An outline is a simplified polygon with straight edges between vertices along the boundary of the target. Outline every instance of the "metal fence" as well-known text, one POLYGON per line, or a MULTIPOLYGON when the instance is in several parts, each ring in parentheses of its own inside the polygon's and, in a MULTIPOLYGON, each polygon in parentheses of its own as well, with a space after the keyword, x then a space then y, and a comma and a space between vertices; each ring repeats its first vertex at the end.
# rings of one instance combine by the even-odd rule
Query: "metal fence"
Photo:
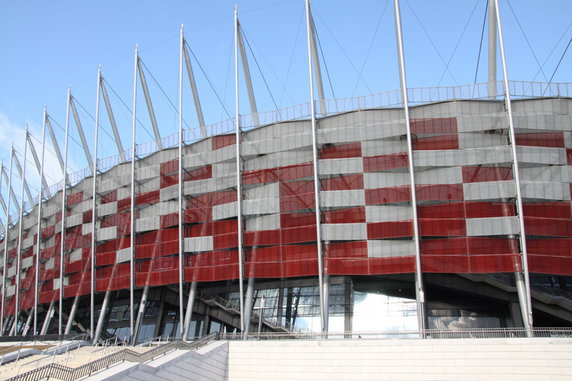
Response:
POLYGON ((328 340, 361 339, 377 340, 382 339, 438 339, 507 338, 572 338, 572 328, 537 328, 528 330, 524 328, 470 328, 468 329, 445 330, 439 329, 411 330, 372 332, 274 332, 250 333, 246 336, 239 333, 235 334, 221 335, 221 339, 226 340, 242 340, 246 339, 253 340, 328 340))
POLYGON ((8 379, 7 381, 33 381, 53 378, 60 380, 71 381, 86 377, 98 371, 109 367, 117 363, 125 361, 141 363, 149 361, 177 349, 186 350, 195 350, 215 340, 219 340, 219 334, 216 332, 194 342, 172 341, 160 346, 158 346, 143 353, 136 352, 129 349, 124 349, 85 364, 76 368, 72 368, 58 364, 49 364, 8 379))

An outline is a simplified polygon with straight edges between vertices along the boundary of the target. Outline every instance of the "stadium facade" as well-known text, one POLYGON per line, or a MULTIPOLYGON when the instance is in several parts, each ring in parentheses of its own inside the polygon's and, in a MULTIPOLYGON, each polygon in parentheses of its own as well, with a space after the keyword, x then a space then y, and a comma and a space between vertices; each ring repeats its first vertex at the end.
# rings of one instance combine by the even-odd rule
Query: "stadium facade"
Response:
MULTIPOLYGON (((135 145, 114 158, 100 160, 94 151, 92 167, 80 177, 62 181, 60 190, 43 188, 43 196, 30 208, 6 223, 3 242, 2 334, 93 332, 94 339, 111 335, 138 341, 158 336, 201 336, 214 331, 363 331, 551 326, 569 326, 572 322, 572 85, 506 81, 457 87, 396 91, 345 100, 320 100, 283 110, 239 116, 212 126, 201 126, 202 138, 193 138, 191 130, 163 139, 144 145, 135 145)), ((308 11, 309 66, 317 62, 308 11)), ((134 64, 147 99, 148 94, 137 56, 134 64)), ((181 38, 181 79, 187 49, 181 38)), ((68 109, 75 113, 72 96, 68 96, 68 109)), ((9 212, 13 193, 4 196, 9 212)), ((106 91, 99 75, 97 91, 106 91)), ((12 162, 6 182, 11 189, 12 162)), ((49 118, 44 118, 45 129, 51 130, 49 118)))

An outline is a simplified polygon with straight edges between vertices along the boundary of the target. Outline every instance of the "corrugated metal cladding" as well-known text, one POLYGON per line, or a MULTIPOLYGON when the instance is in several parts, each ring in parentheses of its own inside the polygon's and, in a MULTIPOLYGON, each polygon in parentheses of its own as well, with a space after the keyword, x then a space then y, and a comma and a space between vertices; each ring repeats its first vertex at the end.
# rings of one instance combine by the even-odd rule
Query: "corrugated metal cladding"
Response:
MULTIPOLYGON (((424 273, 490 273, 522 271, 517 204, 506 113, 500 101, 456 101, 413 107, 411 112, 422 269, 424 273)), ((319 167, 325 275, 357 275, 414 273, 415 253, 405 125, 402 109, 380 109, 352 112, 323 118, 318 121, 319 167)), ((318 272, 310 121, 296 121, 263 126, 244 133, 242 144, 243 161, 245 278, 276 278, 316 276, 318 272)), ((572 163, 572 99, 538 99, 514 101, 517 152, 520 164, 529 268, 531 273, 572 275, 572 222, 571 199, 572 163)), ((184 148, 184 282, 238 279, 236 165, 234 135, 217 135, 184 148)), ((160 151, 137 162, 135 286, 178 284, 178 166, 177 149, 160 151)), ((130 288, 130 165, 121 164, 99 176, 96 264, 96 292, 130 288)), ((64 298, 90 293, 90 248, 93 229, 91 179, 86 179, 68 191, 65 242, 64 298)), ((58 298, 61 227, 60 195, 44 202, 39 285, 41 305, 58 298)), ((20 309, 33 308, 37 209, 24 217, 20 309)), ((9 233, 6 316, 14 313, 15 268, 18 229, 9 233)))

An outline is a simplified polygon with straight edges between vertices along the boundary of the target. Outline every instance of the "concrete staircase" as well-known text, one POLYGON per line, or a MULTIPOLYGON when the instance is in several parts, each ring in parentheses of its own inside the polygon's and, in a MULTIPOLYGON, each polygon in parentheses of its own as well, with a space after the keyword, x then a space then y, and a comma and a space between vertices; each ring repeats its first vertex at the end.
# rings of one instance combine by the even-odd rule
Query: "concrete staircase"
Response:
POLYGON ((142 364, 125 362, 91 376, 85 379, 93 381, 98 380, 133 381, 159 381, 168 380, 172 381, 187 380, 228 380, 227 370, 228 358, 228 342, 222 341, 217 341, 195 351, 176 350, 158 359, 142 364))

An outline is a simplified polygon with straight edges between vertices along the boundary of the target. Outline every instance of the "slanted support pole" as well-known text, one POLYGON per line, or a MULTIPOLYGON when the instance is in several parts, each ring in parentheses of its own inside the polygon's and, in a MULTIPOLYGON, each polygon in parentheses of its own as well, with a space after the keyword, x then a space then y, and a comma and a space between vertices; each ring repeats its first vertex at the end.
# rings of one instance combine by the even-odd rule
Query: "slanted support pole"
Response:
POLYGON ((48 115, 46 113, 46 126, 48 130, 56 156, 60 165, 63 174, 64 168, 64 161, 59 147, 58 140, 55 134, 53 129, 48 115))
MULTIPOLYGON (((6 293, 7 289, 6 285, 7 279, 7 263, 10 220, 11 198, 8 196, 7 207, 5 228, 4 235, 4 245, 3 266, 2 289, 1 311, 0 316, 0 336, 4 334, 5 313, 6 301, 6 293)), ((9 175, 7 181, 8 190, 12 190, 11 186, 13 165, 14 149, 12 145, 11 149, 9 175)))
POLYGON ((160 133, 156 119, 150 95, 145 77, 144 71, 138 54, 136 58, 136 63, 144 95, 146 102, 149 115, 154 133, 158 151, 163 149, 160 133))
MULTIPOLYGON (((30 204, 33 204, 33 198, 32 196, 26 180, 25 173, 22 166, 21 166, 18 158, 16 154, 14 157, 14 163, 22 181, 23 189, 30 204)), ((22 195, 21 202, 23 206, 23 195, 22 193, 22 195)), ((24 156, 24 160, 26 160, 26 156, 24 156)), ((26 129, 26 134, 28 134, 28 132, 26 129)), ((25 144, 27 145, 27 138, 25 144)), ((24 165, 25 167, 25 162, 24 165)))
POLYGON ((184 327, 183 340, 188 339, 189 335, 189 330, 192 317, 193 308, 198 282, 194 281, 191 284, 188 297, 185 318, 184 323, 184 327))
POLYGON ((104 101, 109 119, 112 129, 114 136, 115 143, 116 143, 121 162, 125 162, 125 155, 124 150, 118 130, 117 125, 111 105, 107 92, 104 79, 100 74, 100 79, 98 88, 98 92, 100 90, 104 101))
POLYGON ((91 171, 93 168, 93 164, 91 156, 82 125, 78 114, 75 105, 74 98, 70 96, 70 105, 73 116, 80 138, 88 166, 91 171))
MULTIPOLYGON (((505 104, 508 119, 509 131, 510 145, 513 163, 513 175, 515 183, 516 193, 516 203, 520 232, 519 237, 519 241, 521 249, 522 267, 522 275, 524 283, 524 289, 520 293, 524 292, 524 295, 519 295, 519 300, 524 299, 525 305, 523 309, 527 312, 523 317, 524 326, 527 332, 527 336, 532 337, 533 321, 528 262, 526 235, 523 213, 523 207, 519 167, 513 118, 511 99, 509 88, 508 76, 501 21, 498 0, 490 0, 494 2, 497 25, 497 29, 499 37, 500 49, 503 73, 503 85, 505 104)), ((517 283, 521 277, 517 275, 517 283)), ((517 291, 522 288, 521 286, 517 291)))
POLYGON ((67 158, 69 134, 69 115, 71 99, 71 88, 68 88, 65 131, 64 156, 63 178, 62 189, 61 212, 61 225, 60 258, 59 296, 58 325, 58 334, 61 335, 63 326, 63 310, 64 288, 64 273, 65 253, 66 219, 67 203, 66 196, 68 180, 67 171, 67 158))
MULTIPOLYGON (((24 149, 24 154, 23 159, 24 163, 23 168, 20 174, 21 176, 21 190, 19 210, 18 235, 16 267, 16 278, 15 301, 15 332, 17 335, 17 324, 20 312, 20 298, 21 278, 20 274, 21 270, 22 246, 23 224, 22 224, 24 212, 24 192, 27 187, 26 178, 26 168, 28 145, 28 129, 26 129, 26 139, 24 149)), ((30 197, 30 202, 34 202, 31 199, 30 197)))
POLYGON ((314 74, 312 69, 314 56, 311 51, 312 37, 310 5, 309 0, 305 2, 306 10, 307 44, 310 100, 311 116, 312 140, 312 148, 314 172, 314 176, 313 180, 314 186, 315 220, 316 226, 316 238, 318 269, 318 283, 320 306, 320 313, 321 331, 324 332, 327 330, 327 326, 324 302, 324 291, 323 287, 324 283, 323 270, 323 253, 321 229, 320 194, 319 167, 318 152, 317 129, 317 124, 314 97, 313 80, 314 74))
POLYGON ((75 320, 75 316, 77 311, 78 303, 80 298, 81 297, 76 295, 69 314, 68 319, 64 333, 65 334, 69 334, 70 331, 73 325, 73 321, 75 320))
POLYGON ((52 318, 55 312, 55 301, 52 301, 50 304, 43 323, 41 331, 40 330, 40 335, 46 335, 49 328, 49 325, 52 318))
POLYGON ((234 48, 235 94, 235 120, 236 158, 236 173, 237 195, 237 223, 238 245, 239 285, 239 294, 240 322, 241 332, 245 333, 245 327, 244 310, 244 275, 243 260, 242 213, 242 185, 241 168, 242 164, 241 159, 241 137, 242 133, 240 125, 239 110, 238 72, 238 44, 239 36, 238 13, 237 7, 235 4, 234 13, 234 48))
POLYGON ((98 341, 102 331, 104 322, 105 320, 105 316, 107 313, 111 292, 108 290, 105 294, 97 324, 96 328, 95 333, 92 337, 93 337, 92 344, 95 345, 98 341))
MULTIPOLYGON (((40 176, 41 180, 42 192, 48 189, 48 186, 45 177, 42 172, 41 165, 40 161, 38 157, 37 152, 34 145, 32 140, 29 134, 27 136, 30 149, 36 168, 40 176)), ((44 131, 45 127, 45 122, 44 120, 42 130, 44 131)), ((42 148, 43 150, 44 141, 42 141, 42 148)), ((43 135, 45 133, 43 132, 42 132, 43 135)), ((43 193, 40 194, 43 195, 43 193)))
POLYGON ((255 278, 248 278, 246 294, 245 299, 245 324, 244 335, 247 336, 250 330, 250 324, 252 319, 253 305, 254 288, 255 278))
POLYGON ((134 345, 137 341, 138 336, 140 329, 141 323, 143 319, 147 300, 150 287, 146 285, 143 290, 139 305, 136 321, 135 326, 135 328, 132 340, 132 344, 134 345))
POLYGON ((38 323, 37 308, 39 304, 39 292, 40 282, 39 275, 40 261, 42 246, 42 238, 41 234, 42 230, 42 213, 43 197, 44 193, 48 188, 44 187, 45 181, 44 171, 45 141, 45 136, 47 116, 47 111, 44 107, 42 130, 42 149, 41 160, 38 167, 40 172, 40 177, 44 180, 40 185, 41 188, 39 193, 38 202, 37 230, 36 233, 37 237, 36 248, 35 275, 34 312, 34 334, 37 334, 38 323))
MULTIPOLYGON (((12 185, 8 186, 8 191, 9 193, 8 198, 12 200, 16 205, 18 201, 12 186, 10 186, 12 185)), ((11 184, 10 183, 8 175, 4 169, 4 167, 2 167, 2 175, 4 178, 7 184, 11 184)), ((10 219, 9 224, 11 224, 11 220, 10 219)))
POLYGON ((418 319, 418 328, 420 333, 420 337, 424 338, 424 331, 426 328, 425 297, 422 273, 420 249, 420 239, 418 223, 417 206, 413 153, 412 136, 409 112, 404 54, 399 0, 394 0, 395 12, 396 37, 397 43, 399 71, 400 73, 400 83, 407 135, 408 157, 412 214, 413 218, 412 224, 413 226, 415 253, 415 284, 418 319))
POLYGON ((197 87, 191 63, 189 55, 185 45, 186 41, 184 40, 183 48, 183 52, 186 66, 187 73, 191 88, 199 125, 201 132, 201 136, 206 139, 207 136, 207 132, 205 127, 205 123, 197 87))
POLYGON ((260 125, 257 109, 253 88, 251 76, 243 38, 241 31, 240 23, 237 18, 236 22, 237 24, 237 31, 238 47, 240 51, 241 60, 245 82, 249 99, 250 106, 252 114, 253 125, 256 126, 260 125))
POLYGON ((320 62, 317 47, 317 43, 315 26, 313 18, 311 12, 310 6, 308 6, 309 22, 310 37, 310 41, 309 41, 314 69, 314 73, 316 81, 316 84, 320 106, 320 115, 327 115, 327 109, 325 99, 325 95, 323 85, 320 62))
POLYGON ((496 82, 497 78, 497 22, 495 1, 490 0, 488 3, 488 20, 489 18, 488 27, 488 97, 494 100, 497 96, 496 82))

